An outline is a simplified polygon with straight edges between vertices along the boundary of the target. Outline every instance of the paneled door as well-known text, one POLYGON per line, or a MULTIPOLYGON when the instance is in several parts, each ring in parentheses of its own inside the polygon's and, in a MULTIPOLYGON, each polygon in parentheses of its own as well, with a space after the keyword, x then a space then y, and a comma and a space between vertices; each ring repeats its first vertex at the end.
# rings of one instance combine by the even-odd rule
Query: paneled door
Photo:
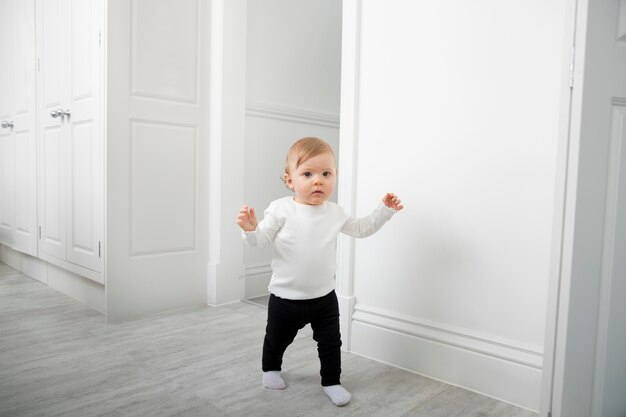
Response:
POLYGON ((68 177, 66 205, 67 260, 95 271, 101 271, 101 251, 103 203, 102 170, 103 169, 99 112, 100 89, 100 1, 71 0, 68 9, 71 20, 66 26, 69 30, 67 62, 71 76, 67 85, 67 106, 65 120, 65 125, 68 142, 68 177))
POLYGON ((35 0, 13 0, 13 43, 15 48, 13 52, 14 74, 14 124, 13 131, 15 148, 15 225, 13 233, 13 248, 32 255, 37 255, 37 193, 36 104, 36 59, 35 36, 35 0))
POLYGON ((39 205, 40 248, 41 252, 52 255, 64 260, 66 251, 65 224, 65 201, 67 140, 64 140, 63 118, 59 116, 59 111, 65 111, 66 99, 63 94, 67 89, 66 65, 67 57, 67 42, 61 29, 65 25, 64 18, 66 11, 62 0, 39 0, 37 4, 38 18, 38 54, 40 66, 39 73, 39 148, 40 158, 39 205))
MULTIPOLYGON (((13 67, 10 63, 11 59, 0 61, 0 120, 2 124, 0 128, 0 242, 10 246, 12 237, 12 229, 14 225, 15 213, 15 201, 14 197, 15 189, 14 155, 15 151, 14 138, 10 125, 13 120, 13 67)), ((0 50, 5 54, 12 55, 13 48, 12 23, 12 0, 0 0, 0 50)))
POLYGON ((0 188, 2 197, 0 207, 0 241, 19 251, 33 255, 37 255, 36 170, 36 84, 35 23, 35 0, 0 0, 0 48, 3 58, 0 68, 0 148, 2 156, 2 168, 0 172, 0 188))
POLYGON ((208 67, 204 67, 210 48, 208 42, 208 12, 213 2, 194 0, 132 0, 107 1, 108 24, 107 51, 107 151, 106 282, 107 320, 113 321, 204 302, 208 248, 206 244, 208 185, 206 172, 202 163, 208 142, 201 133, 205 127, 209 96, 203 94, 208 67))
POLYGON ((42 64, 40 95, 41 118, 40 123, 40 203, 41 245, 42 251, 61 259, 97 272, 101 271, 101 246, 103 225, 102 146, 102 137, 100 117, 100 79, 101 73, 100 32, 101 2, 95 1, 60 0, 39 0, 39 56, 42 64))

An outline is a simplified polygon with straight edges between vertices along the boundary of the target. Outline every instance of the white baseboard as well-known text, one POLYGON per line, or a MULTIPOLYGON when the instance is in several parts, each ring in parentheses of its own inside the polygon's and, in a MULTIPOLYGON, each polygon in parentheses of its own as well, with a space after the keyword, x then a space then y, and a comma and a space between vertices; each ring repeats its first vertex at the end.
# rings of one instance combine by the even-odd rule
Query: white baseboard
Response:
POLYGON ((337 294, 340 317, 340 331, 342 343, 342 350, 347 351, 351 351, 351 318, 353 314, 356 299, 355 296, 347 296, 343 295, 338 292, 337 294))
POLYGON ((5 245, 0 245, 0 262, 5 264, 18 271, 22 272, 22 258, 21 253, 16 251, 5 245))
POLYGON ((105 286, 90 279, 81 276, 60 268, 52 264, 48 264, 48 286, 76 300, 101 313, 106 314, 106 307, 105 286))
POLYGON ((428 323, 387 311, 356 304, 350 331, 350 350, 355 353, 373 359, 519 406, 534 411, 538 410, 541 384, 542 366, 542 353, 540 347, 523 345, 493 337, 489 337, 432 323, 428 323))
POLYGON ((105 286, 88 278, 83 277, 74 273, 58 267, 45 261, 14 250, 4 245, 0 245, 0 261, 29 277, 33 278, 99 312, 105 314, 106 310, 105 295, 105 286))
POLYGON ((245 280, 245 299, 253 298, 269 294, 268 287, 272 273, 271 264, 260 264, 262 265, 247 266, 245 267, 244 274, 241 278, 245 280))

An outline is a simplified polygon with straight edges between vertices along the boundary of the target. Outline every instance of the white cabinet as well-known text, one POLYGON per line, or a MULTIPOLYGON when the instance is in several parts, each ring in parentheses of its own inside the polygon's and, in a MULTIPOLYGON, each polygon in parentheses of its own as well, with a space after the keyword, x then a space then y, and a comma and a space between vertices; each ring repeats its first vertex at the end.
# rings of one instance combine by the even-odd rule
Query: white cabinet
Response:
POLYGON ((0 49, 2 56, 0 63, 0 161, 0 242, 16 250, 32 255, 37 255, 36 168, 37 157, 36 142, 36 94, 35 90, 36 70, 35 43, 35 0, 0 0, 0 49))
POLYGON ((102 271, 103 199, 103 134, 102 129, 101 58, 100 33, 102 5, 100 1, 56 0, 37 0, 38 29, 37 52, 39 67, 38 77, 39 129, 39 243, 40 257, 102 282, 101 274, 84 273, 102 271))
MULTIPOLYGON (((206 301, 209 209, 208 157, 209 153, 209 95, 210 9, 214 2, 189 0, 0 0, 0 118, 13 121, 16 128, 0 130, 0 256, 26 266, 37 279, 105 313, 113 320, 202 303, 206 301), (18 123, 23 100, 16 92, 18 85, 27 85, 34 98, 32 159, 26 164, 18 142, 18 123), (15 247, 15 235, 26 207, 34 211, 32 225, 37 259, 5 250, 4 245, 15 247), (16 48, 34 57, 28 71, 11 55, 16 48), (17 9, 30 7, 31 25, 15 21, 17 9), (26 171, 34 193, 27 202, 23 185, 26 171), (31 35, 29 47, 17 48, 13 44, 26 33, 31 35)), ((225 268, 218 262, 213 263, 227 281, 238 275, 237 266, 225 268)), ((237 106, 243 112, 245 108, 242 84, 237 81, 237 106)), ((228 6, 242 8, 246 0, 227 1, 228 6)), ((241 69, 240 52, 233 67, 241 69)))

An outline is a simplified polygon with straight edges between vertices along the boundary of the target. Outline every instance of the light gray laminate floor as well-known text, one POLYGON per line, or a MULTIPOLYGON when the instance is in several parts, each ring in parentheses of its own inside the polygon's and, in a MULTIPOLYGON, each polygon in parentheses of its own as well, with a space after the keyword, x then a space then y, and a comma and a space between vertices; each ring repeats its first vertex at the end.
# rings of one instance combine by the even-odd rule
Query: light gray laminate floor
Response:
POLYGON ((289 388, 281 392, 262 389, 260 382, 260 358, 266 310, 255 305, 239 303, 217 308, 197 308, 169 313, 122 324, 106 324, 102 315, 0 263, 0 416, 61 416, 65 417, 112 416, 380 416, 466 417, 470 416, 529 417, 535 414, 483 396, 348 353, 343 354, 343 385, 353 393, 353 402, 342 408, 333 406, 320 389, 315 345, 305 328, 285 355, 283 373, 289 388))

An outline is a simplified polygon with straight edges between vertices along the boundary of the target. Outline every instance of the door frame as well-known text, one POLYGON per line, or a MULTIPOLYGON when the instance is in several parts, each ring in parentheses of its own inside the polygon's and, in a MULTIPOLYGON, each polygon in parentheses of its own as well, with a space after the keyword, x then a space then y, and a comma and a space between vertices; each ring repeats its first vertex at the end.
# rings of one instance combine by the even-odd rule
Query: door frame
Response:
MULTIPOLYGON (((563 107, 561 122, 568 134, 560 139, 556 211, 561 211, 561 215, 555 218, 551 278, 548 303, 540 416, 601 416, 603 406, 598 396, 602 390, 599 384, 604 371, 603 356, 607 347, 605 337, 608 313, 604 305, 608 297, 606 267, 612 244, 605 235, 615 230, 616 224, 610 212, 613 201, 607 187, 610 180, 605 159, 610 161, 611 140, 602 133, 598 135, 589 131, 589 115, 598 101, 591 92, 594 88, 592 74, 598 74, 595 51, 598 46, 588 39, 601 14, 596 14, 592 8, 610 7, 587 0, 577 0, 568 5, 567 25, 573 29, 573 54, 571 62, 571 99, 565 116, 563 107)), ((621 12, 625 12, 626 0, 612 0, 615 6, 621 1, 621 12)), ((622 104, 623 100, 613 98, 613 104, 622 104)))
POLYGON ((576 65, 582 54, 576 55, 577 28, 576 24, 577 16, 577 0, 566 3, 565 30, 563 46, 563 62, 562 67, 563 81, 561 96, 559 129, 554 202, 552 243, 545 330, 541 393, 539 415, 547 417, 552 408, 554 379, 559 313, 564 314, 560 309, 561 303, 569 303, 562 289, 563 285, 562 278, 564 237, 569 226, 565 224, 566 211, 570 209, 567 202, 568 188, 574 180, 575 173, 571 165, 576 166, 570 151, 572 138, 571 132, 573 99, 574 92, 579 93, 580 85, 574 85, 572 80, 576 77, 575 68, 581 69, 581 65, 576 65))

